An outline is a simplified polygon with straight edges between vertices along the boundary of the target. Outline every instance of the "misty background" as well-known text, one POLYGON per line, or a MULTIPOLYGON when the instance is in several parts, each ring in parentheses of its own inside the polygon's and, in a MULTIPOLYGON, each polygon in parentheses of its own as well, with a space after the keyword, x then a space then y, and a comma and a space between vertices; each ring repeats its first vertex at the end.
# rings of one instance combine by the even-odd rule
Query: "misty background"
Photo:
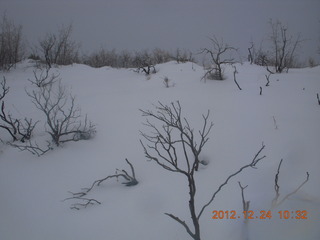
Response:
POLYGON ((288 34, 295 36, 300 33, 304 42, 298 51, 300 63, 306 61, 311 57, 320 63, 320 55, 318 51, 320 44, 320 0, 104 0, 0 0, 1 14, 6 14, 9 19, 13 20, 16 25, 22 24, 24 37, 28 42, 28 48, 36 46, 40 39, 45 37, 46 33, 56 33, 60 27, 72 24, 73 28, 72 38, 81 44, 81 54, 89 54, 101 48, 132 51, 146 49, 160 48, 174 52, 177 48, 190 50, 194 53, 198 52, 200 48, 211 46, 208 38, 214 35, 219 38, 223 38, 225 42, 239 49, 240 55, 245 58, 248 54, 247 50, 252 40, 258 48, 261 43, 266 46, 271 30, 269 20, 280 21, 288 27, 288 34))

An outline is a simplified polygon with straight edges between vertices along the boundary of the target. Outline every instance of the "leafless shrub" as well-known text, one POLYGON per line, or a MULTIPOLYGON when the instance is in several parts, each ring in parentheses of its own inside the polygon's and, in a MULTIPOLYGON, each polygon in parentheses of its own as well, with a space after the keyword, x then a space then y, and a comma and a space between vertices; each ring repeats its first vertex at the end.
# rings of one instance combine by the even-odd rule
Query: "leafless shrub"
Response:
POLYGON ((173 82, 172 84, 170 83, 171 81, 166 75, 163 79, 163 83, 166 89, 167 88, 174 87, 175 85, 173 82))
POLYGON ((35 127, 38 122, 33 123, 33 121, 34 120, 25 118, 24 121, 12 117, 11 114, 6 112, 5 109, 5 103, 4 99, 6 95, 7 95, 9 91, 9 87, 6 86, 6 79, 4 78, 2 82, 0 84, 1 88, 0 99, 1 103, 0 120, 0 128, 4 129, 9 133, 12 138, 13 141, 19 141, 23 142, 30 139, 32 135, 32 133, 35 127))
POLYGON ((79 44, 72 40, 71 41, 72 28, 72 24, 66 27, 62 27, 58 30, 58 34, 51 33, 46 35, 43 39, 39 41, 39 46, 41 54, 43 59, 46 63, 49 68, 51 68, 53 64, 64 65, 68 65, 74 63, 78 61, 78 54, 79 44))
POLYGON ((223 71, 222 65, 226 64, 231 64, 235 63, 235 62, 234 58, 228 58, 224 57, 225 54, 230 52, 231 51, 237 51, 237 49, 228 45, 228 44, 224 43, 223 40, 219 40, 215 37, 211 38, 209 38, 212 44, 212 48, 206 48, 202 49, 200 53, 203 53, 210 56, 211 66, 208 70, 207 68, 205 75, 201 78, 203 79, 218 80, 224 80, 223 71))
POLYGON ((43 66, 42 68, 40 65, 36 70, 33 70, 34 77, 35 78, 31 80, 29 79, 27 80, 38 87, 44 87, 52 84, 59 80, 59 74, 53 74, 55 73, 49 74, 50 69, 47 65, 44 70, 43 66))
POLYGON ((58 146, 62 143, 73 141, 85 140, 90 139, 94 135, 95 131, 95 127, 92 123, 88 121, 86 115, 84 120, 81 120, 81 112, 80 108, 75 106, 75 97, 71 95, 69 96, 66 91, 66 88, 62 86, 60 80, 58 86, 56 90, 53 89, 53 85, 47 85, 27 93, 36 107, 43 112, 45 116, 48 129, 47 131, 51 136, 53 142, 58 146))
POLYGON ((294 66, 295 61, 295 57, 296 51, 302 41, 299 33, 296 37, 288 36, 288 28, 279 21, 273 22, 271 19, 269 23, 272 31, 270 38, 272 45, 272 51, 271 62, 274 67, 276 72, 281 74, 285 70, 287 71, 294 66))
POLYGON ((96 186, 98 186, 102 183, 109 179, 116 178, 118 182, 118 178, 122 178, 127 182, 121 183, 129 187, 134 186, 138 184, 138 182, 135 176, 135 171, 133 165, 128 161, 130 160, 126 159, 125 160, 130 167, 131 171, 131 175, 125 170, 124 169, 118 170, 120 169, 116 169, 116 173, 114 175, 110 175, 104 178, 94 181, 90 187, 81 189, 84 190, 79 192, 73 193, 74 192, 69 192, 72 196, 63 200, 63 201, 70 200, 80 200, 83 202, 81 203, 75 203, 71 205, 71 209, 74 209, 79 210, 84 207, 85 208, 90 205, 93 205, 94 203, 101 204, 100 202, 94 199, 85 197, 86 196, 87 196, 92 189, 96 186))
POLYGON ((22 26, 16 26, 13 21, 10 21, 5 14, 4 14, 0 23, 0 70, 4 70, 8 71, 18 62, 22 60, 24 53, 24 49, 22 37, 22 26))
POLYGON ((212 203, 216 196, 229 181, 232 178, 238 174, 243 170, 250 167, 254 168, 259 161, 266 156, 258 157, 264 148, 264 144, 255 156, 251 163, 244 166, 234 173, 228 176, 226 180, 219 186, 210 199, 201 209, 198 214, 196 211, 196 180, 194 174, 198 169, 199 162, 199 156, 204 146, 209 140, 209 134, 213 124, 208 122, 209 116, 209 110, 206 115, 202 115, 203 121, 203 125, 198 135, 199 143, 196 142, 196 137, 192 128, 186 118, 182 117, 182 109, 179 102, 166 105, 159 103, 156 107, 156 112, 141 110, 143 116, 147 117, 145 125, 151 129, 151 134, 140 133, 147 143, 143 143, 140 139, 146 157, 149 161, 153 161, 166 170, 183 175, 187 178, 189 193, 189 210, 192 221, 193 229, 184 221, 178 217, 170 213, 164 213, 182 225, 190 236, 195 240, 200 240, 200 225, 199 221, 202 214, 207 207, 212 203), (159 122, 159 126, 149 121, 148 117, 159 122), (183 156, 185 160, 181 160, 179 156, 183 156))
POLYGON ((156 72, 155 64, 151 54, 146 50, 142 52, 136 52, 135 57, 133 61, 137 68, 135 71, 139 73, 142 72, 144 72, 146 76, 156 72))
POLYGON ((155 48, 152 53, 153 56, 152 57, 154 61, 154 63, 158 64, 168 62, 172 60, 171 54, 169 52, 159 48, 155 48))
MULTIPOLYGON (((84 63, 92 67, 99 68, 104 66, 115 67, 115 68, 120 67, 118 63, 118 59, 119 57, 114 49, 110 51, 103 48, 96 52, 95 52, 88 56, 84 58, 84 63)), ((123 56, 123 61, 126 61, 129 60, 124 58, 130 56, 123 56)))
POLYGON ((173 59, 178 62, 177 63, 194 62, 194 59, 192 55, 192 52, 186 50, 182 50, 178 48, 177 48, 175 56, 174 55, 173 59))

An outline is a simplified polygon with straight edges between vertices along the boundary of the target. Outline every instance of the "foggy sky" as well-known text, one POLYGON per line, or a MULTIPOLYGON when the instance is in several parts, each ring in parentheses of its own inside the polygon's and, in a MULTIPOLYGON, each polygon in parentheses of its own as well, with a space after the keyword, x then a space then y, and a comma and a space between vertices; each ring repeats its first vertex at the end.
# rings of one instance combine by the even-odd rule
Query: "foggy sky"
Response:
POLYGON ((300 52, 304 59, 311 57, 320 60, 320 55, 315 52, 320 44, 320 0, 103 0, 0 0, 0 8, 1 14, 6 13, 15 23, 23 25, 23 33, 31 46, 37 43, 46 33, 55 32, 63 25, 73 24, 73 38, 81 43, 81 52, 87 54, 104 47, 110 50, 114 48, 119 51, 126 49, 130 50, 151 49, 157 47, 173 51, 177 48, 188 49, 195 51, 210 44, 207 37, 215 35, 231 45, 240 48, 241 55, 246 56, 250 41, 254 41, 258 46, 262 41, 266 42, 271 27, 267 24, 270 19, 279 20, 288 27, 288 32, 294 34, 301 33, 302 37, 306 39, 300 52))

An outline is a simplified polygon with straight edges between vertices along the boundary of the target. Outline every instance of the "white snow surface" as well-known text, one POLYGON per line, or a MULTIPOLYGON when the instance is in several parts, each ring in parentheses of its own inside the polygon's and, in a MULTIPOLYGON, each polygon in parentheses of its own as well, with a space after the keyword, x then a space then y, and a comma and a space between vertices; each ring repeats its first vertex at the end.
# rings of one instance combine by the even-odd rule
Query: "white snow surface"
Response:
MULTIPOLYGON (((233 67, 225 66, 226 81, 201 81, 204 71, 202 67, 193 63, 178 64, 174 62, 156 65, 157 73, 148 78, 130 69, 114 69, 107 67, 97 69, 78 64, 57 67, 51 70, 60 74, 61 81, 76 97, 76 103, 96 126, 97 134, 93 139, 86 141, 70 142, 40 157, 35 156, 26 151, 22 152, 3 143, 11 140, 9 135, 1 128, 0 157, 0 240, 76 240, 177 239, 191 239, 183 227, 163 213, 171 213, 183 219, 193 229, 188 207, 188 188, 185 176, 166 171, 154 162, 146 161, 140 141, 140 130, 147 133, 151 130, 144 126, 145 119, 138 109, 153 110, 158 101, 167 104, 179 100, 184 114, 196 131, 202 126, 202 115, 210 109, 210 119, 214 125, 200 158, 208 160, 210 164, 200 169, 195 175, 197 185, 196 202, 197 212, 209 200, 212 194, 227 177, 244 165, 250 163, 262 144, 266 146, 262 153, 267 157, 259 162, 256 169, 249 168, 234 178, 223 188, 214 201, 205 211, 200 220, 202 239, 233 240, 250 239, 313 240, 320 239, 320 108, 315 94, 320 93, 320 67, 300 69, 290 69, 288 73, 270 75, 270 86, 266 88, 265 68, 245 63, 236 65, 238 71, 237 80, 243 89, 239 90, 233 80, 233 67), (237 182, 248 186, 244 192, 246 200, 250 200, 250 208, 257 216, 261 210, 269 210, 274 196, 274 179, 280 159, 284 159, 279 176, 280 199, 296 189, 306 178, 306 171, 311 175, 309 181, 297 192, 272 211, 272 219, 253 219, 246 225, 243 219, 211 219, 213 210, 235 210, 240 217, 242 210, 241 192, 237 182), (139 185, 127 187, 112 179, 93 189, 89 196, 103 203, 78 210, 71 210, 70 205, 76 201, 61 201, 71 195, 67 191, 76 192, 91 185, 93 181, 114 173, 116 168, 129 170, 125 157, 134 165, 139 185), (278 211, 308 210, 308 219, 280 219, 278 211), (166 89, 162 81, 165 77, 169 78, 172 87, 166 89), (260 86, 263 90, 260 96, 260 86)), ((43 146, 50 137, 45 131, 45 120, 42 114, 32 103, 26 92, 37 88, 27 80, 33 78, 34 63, 26 60, 9 72, 0 72, 6 79, 10 90, 5 99, 7 111, 17 118, 29 117, 41 121, 35 129, 33 140, 43 146)))

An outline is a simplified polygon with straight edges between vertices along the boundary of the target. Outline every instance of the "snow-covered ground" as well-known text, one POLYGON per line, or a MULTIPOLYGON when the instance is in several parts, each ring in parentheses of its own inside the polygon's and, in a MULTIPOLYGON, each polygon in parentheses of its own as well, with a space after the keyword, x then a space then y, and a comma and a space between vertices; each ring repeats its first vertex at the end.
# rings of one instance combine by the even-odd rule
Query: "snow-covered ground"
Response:
MULTIPOLYGON (((171 213, 183 219, 192 227, 188 206, 188 191, 185 176, 166 171, 155 163, 146 161, 140 142, 140 130, 146 132, 151 131, 142 124, 145 120, 138 109, 153 110, 153 105, 160 101, 165 104, 179 100, 184 114, 195 129, 201 128, 203 114, 210 110, 210 119, 214 124, 207 143, 200 157, 211 162, 206 167, 202 167, 195 175, 197 183, 196 206, 198 211, 227 176, 236 171, 243 165, 250 163, 262 144, 266 146, 263 152, 267 157, 260 162, 257 169, 247 169, 231 181, 219 194, 211 206, 206 209, 200 220, 202 239, 239 240, 246 239, 313 240, 320 239, 320 107, 315 94, 320 93, 320 67, 290 70, 288 74, 275 74, 270 76, 270 86, 265 88, 267 72, 264 68, 246 63, 237 65, 237 79, 243 90, 239 91, 233 80, 233 68, 226 67, 225 72, 227 79, 223 81, 199 81, 204 73, 203 68, 193 63, 179 64, 171 62, 155 66, 159 72, 148 77, 128 69, 114 69, 106 67, 96 69, 83 65, 62 66, 53 70, 59 73, 62 81, 76 97, 76 102, 92 122, 96 124, 97 135, 89 141, 71 142, 40 157, 13 148, 0 142, 0 240, 55 240, 59 239, 74 240, 102 240, 151 239, 155 240, 174 239, 190 239, 184 228, 163 213, 171 213), (274 196, 274 179, 280 159, 283 159, 279 180, 281 199, 296 189, 306 178, 306 172, 310 173, 310 179, 300 190, 272 211, 272 219, 252 219, 246 226, 243 219, 212 219, 212 211, 217 210, 242 212, 242 200, 238 181, 248 186, 245 190, 245 198, 250 201, 250 208, 257 216, 261 210, 269 210, 274 196), (103 203, 78 210, 71 210, 70 206, 74 201, 61 201, 71 195, 67 191, 77 192, 90 185, 93 181, 114 173, 116 168, 127 169, 125 157, 133 163, 139 184, 133 187, 127 187, 114 180, 108 181, 93 190, 89 196, 103 203), (279 210, 308 210, 307 219, 280 219, 279 210), (163 82, 164 77, 169 77, 171 88, 165 88, 163 82), (263 90, 260 96, 260 86, 263 90)), ((33 78, 33 63, 25 61, 9 72, 1 72, 0 77, 5 76, 10 90, 6 98, 6 109, 16 118, 31 117, 35 120, 41 120, 35 130, 33 139, 40 145, 51 138, 45 131, 45 122, 42 114, 32 103, 26 92, 36 88, 27 80, 33 78)), ((1 139, 5 142, 11 139, 4 130, 0 130, 1 139)))

